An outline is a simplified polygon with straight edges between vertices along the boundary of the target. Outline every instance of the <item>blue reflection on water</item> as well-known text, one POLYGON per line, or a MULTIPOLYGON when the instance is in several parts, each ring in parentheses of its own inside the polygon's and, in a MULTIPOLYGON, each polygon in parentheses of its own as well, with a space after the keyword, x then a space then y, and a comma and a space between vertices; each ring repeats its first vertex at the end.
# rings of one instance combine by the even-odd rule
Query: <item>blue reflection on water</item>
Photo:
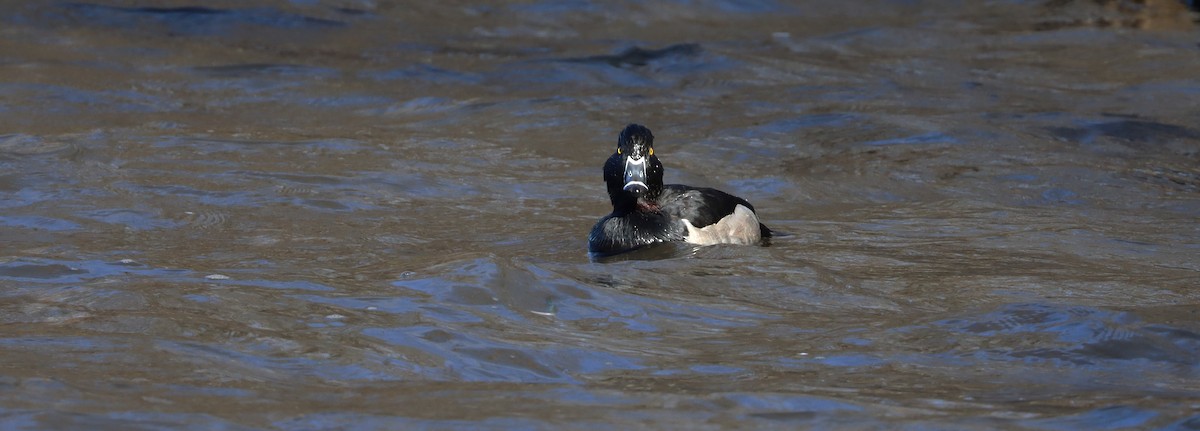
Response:
POLYGON ((78 230, 82 228, 79 224, 62 219, 38 216, 0 216, 0 225, 26 228, 53 231, 61 231, 78 230))
POLYGON ((222 9, 196 6, 176 7, 126 7, 79 3, 68 3, 61 6, 67 17, 80 17, 89 24, 125 28, 133 28, 151 26, 166 26, 170 32, 188 35, 224 35, 241 26, 262 26, 286 29, 298 29, 305 28, 314 29, 344 27, 345 23, 337 21, 289 13, 270 7, 261 7, 237 9, 222 9))
POLYGON ((1156 417, 1158 413, 1129 406, 1112 406, 1068 416, 1022 421, 1026 425, 1042 429, 1061 430, 1099 430, 1132 429, 1140 427, 1156 417))

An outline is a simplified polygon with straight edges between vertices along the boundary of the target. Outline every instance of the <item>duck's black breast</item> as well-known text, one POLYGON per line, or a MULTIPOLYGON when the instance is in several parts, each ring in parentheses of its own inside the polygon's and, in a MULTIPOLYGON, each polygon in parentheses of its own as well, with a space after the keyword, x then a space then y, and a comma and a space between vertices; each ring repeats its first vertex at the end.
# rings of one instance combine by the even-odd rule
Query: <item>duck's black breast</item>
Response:
POLYGON ((604 217, 594 226, 589 236, 589 252, 599 254, 613 254, 660 242, 683 241, 686 235, 686 226, 678 219, 665 212, 648 208, 622 213, 614 213, 604 217))

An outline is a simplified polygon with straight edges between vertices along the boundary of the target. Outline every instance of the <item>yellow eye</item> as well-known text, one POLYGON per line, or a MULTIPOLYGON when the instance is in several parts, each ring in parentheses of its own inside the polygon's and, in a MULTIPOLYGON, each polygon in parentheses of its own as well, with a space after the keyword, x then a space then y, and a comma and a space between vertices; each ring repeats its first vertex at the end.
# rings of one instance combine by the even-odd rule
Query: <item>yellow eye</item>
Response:
POLYGON ((650 148, 648 152, 649 157, 654 155, 654 151, 653 148, 650 148))
POLYGON ((622 154, 622 152, 621 148, 618 147, 617 150, 617 154, 622 154))

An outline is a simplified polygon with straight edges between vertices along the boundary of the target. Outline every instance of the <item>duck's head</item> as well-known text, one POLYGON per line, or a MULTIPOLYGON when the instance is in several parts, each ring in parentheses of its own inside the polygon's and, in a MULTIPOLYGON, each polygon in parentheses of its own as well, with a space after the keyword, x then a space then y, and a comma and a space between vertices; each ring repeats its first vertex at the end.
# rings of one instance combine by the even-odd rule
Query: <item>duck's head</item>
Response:
POLYGON ((647 127, 631 123, 619 135, 616 151, 607 161, 604 168, 604 175, 610 197, 615 207, 636 202, 640 199, 652 201, 660 194, 663 188, 663 166, 654 154, 652 133, 647 127))

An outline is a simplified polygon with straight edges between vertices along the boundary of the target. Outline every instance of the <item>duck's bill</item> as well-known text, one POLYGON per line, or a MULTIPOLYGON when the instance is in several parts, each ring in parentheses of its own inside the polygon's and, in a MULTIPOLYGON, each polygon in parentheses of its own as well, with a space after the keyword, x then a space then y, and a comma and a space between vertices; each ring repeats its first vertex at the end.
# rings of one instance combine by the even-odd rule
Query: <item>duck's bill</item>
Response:
POLYGON ((632 158, 626 158, 625 165, 625 172, 624 177, 625 181, 624 190, 637 194, 641 194, 649 191, 646 181, 646 162, 647 158, 641 158, 636 160, 632 158))

